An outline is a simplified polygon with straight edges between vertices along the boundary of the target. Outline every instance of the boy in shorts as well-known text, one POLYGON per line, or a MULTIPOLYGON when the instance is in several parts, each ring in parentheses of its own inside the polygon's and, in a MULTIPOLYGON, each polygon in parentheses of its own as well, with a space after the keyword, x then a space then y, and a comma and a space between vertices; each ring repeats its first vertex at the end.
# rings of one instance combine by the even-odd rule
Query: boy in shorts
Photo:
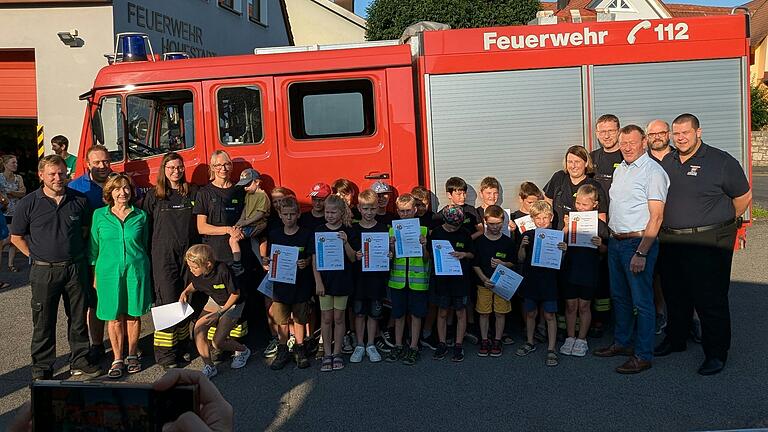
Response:
MULTIPOLYGON (((306 368, 311 366, 305 344, 305 327, 309 318, 311 306, 310 302, 315 290, 315 284, 312 266, 312 260, 314 247, 314 233, 308 229, 297 225, 300 212, 297 200, 293 197, 286 197, 282 201, 279 211, 283 226, 275 229, 268 234, 269 245, 279 245, 297 247, 299 251, 296 279, 294 284, 280 282, 273 282, 273 299, 271 311, 278 328, 279 342, 277 352, 270 366, 272 370, 280 370, 291 360, 287 344, 290 335, 291 321, 295 340, 294 351, 298 368, 306 368)), ((268 257, 265 261, 274 265, 274 259, 280 257, 268 257)))
MULTIPOLYGON (((421 330, 422 320, 427 316, 428 302, 429 276, 429 254, 426 247, 427 227, 420 226, 420 240, 422 247, 422 257, 399 258, 394 254, 394 228, 390 228, 390 242, 393 258, 388 283, 392 306, 392 317, 395 321, 395 346, 386 357, 386 361, 391 362, 401 361, 406 365, 413 365, 419 360, 418 346, 421 330), (410 341, 409 346, 404 348, 403 340, 406 321, 406 313, 410 315, 411 324, 410 341)), ((410 194, 403 194, 396 199, 396 203, 398 215, 401 219, 416 218, 415 198, 410 194)), ((394 220, 393 224, 397 225, 398 220, 394 220)))
MULTIPOLYGON (((252 168, 247 168, 241 173, 239 182, 235 185, 238 187, 243 187, 246 193, 244 200, 244 207, 240 218, 235 225, 241 228, 245 237, 249 239, 252 251, 260 261, 260 236, 266 228, 271 207, 270 199, 266 193, 261 187, 261 180, 259 172, 252 168)), ((241 251, 238 240, 234 237, 230 236, 229 244, 233 254, 233 258, 232 269, 237 277, 244 272, 241 261, 241 251)))
POLYGON ((210 296, 194 326, 194 338, 198 352, 205 363, 201 373, 210 379, 219 373, 210 356, 210 345, 207 337, 210 327, 217 327, 212 342, 213 347, 222 351, 235 351, 230 368, 237 369, 244 367, 251 353, 250 349, 244 345, 230 338, 230 333, 240 319, 244 308, 244 299, 235 283, 231 270, 225 263, 215 261, 213 248, 206 244, 197 244, 189 248, 184 256, 189 270, 186 274, 187 286, 178 299, 182 303, 186 303, 192 293, 198 291, 210 296))
POLYGON ((505 211, 497 205, 491 205, 484 209, 485 228, 484 235, 475 240, 475 250, 474 271, 481 283, 477 288, 477 294, 476 311, 480 314, 479 321, 480 325, 481 341, 478 355, 482 357, 490 356, 498 357, 502 355, 502 337, 505 325, 505 317, 511 310, 510 302, 492 292, 494 284, 490 279, 498 266, 513 268, 516 255, 515 243, 513 239, 502 234, 502 227, 505 222, 505 211), (492 342, 488 337, 489 331, 490 313, 495 313, 495 337, 492 342))

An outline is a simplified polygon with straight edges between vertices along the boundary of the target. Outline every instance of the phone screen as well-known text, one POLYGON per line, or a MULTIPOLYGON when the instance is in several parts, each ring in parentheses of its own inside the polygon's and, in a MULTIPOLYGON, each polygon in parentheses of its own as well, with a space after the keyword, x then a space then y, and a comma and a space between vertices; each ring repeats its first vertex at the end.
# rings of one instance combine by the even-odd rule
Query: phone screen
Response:
POLYGON ((164 392, 155 392, 150 385, 132 385, 128 384, 39 381, 32 385, 33 430, 38 431, 156 431, 160 431, 165 423, 176 420, 180 414, 189 411, 196 411, 196 388, 192 386, 177 387, 164 392))

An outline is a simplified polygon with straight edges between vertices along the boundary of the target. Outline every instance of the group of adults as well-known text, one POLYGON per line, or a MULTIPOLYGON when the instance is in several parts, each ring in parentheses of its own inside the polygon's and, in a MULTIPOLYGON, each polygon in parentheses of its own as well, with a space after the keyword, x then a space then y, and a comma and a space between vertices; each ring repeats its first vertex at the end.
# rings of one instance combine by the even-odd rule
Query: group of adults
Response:
POLYGON ((601 190, 598 211, 601 218, 607 219, 612 238, 609 244, 607 260, 610 298, 614 311, 614 341, 610 346, 595 351, 594 355, 602 357, 629 356, 628 360, 615 369, 621 373, 638 373, 650 368, 654 357, 661 357, 685 350, 695 308, 701 322, 703 347, 705 358, 698 370, 701 375, 713 375, 723 370, 730 349, 731 329, 728 295, 733 251, 742 215, 750 205, 752 195, 749 183, 739 162, 728 153, 703 143, 699 119, 691 114, 681 114, 670 125, 662 119, 652 120, 645 130, 636 125, 621 126, 617 116, 608 114, 600 117, 596 124, 597 139, 602 146, 590 154, 571 148, 566 156, 566 170, 556 173, 548 185, 559 185, 546 192, 558 217, 556 228, 562 229, 562 216, 573 209, 573 194, 583 183, 592 183, 601 190), (661 292, 655 293, 666 303, 667 323, 665 339, 654 348, 656 328, 656 307, 654 303, 654 275, 660 276, 661 292))

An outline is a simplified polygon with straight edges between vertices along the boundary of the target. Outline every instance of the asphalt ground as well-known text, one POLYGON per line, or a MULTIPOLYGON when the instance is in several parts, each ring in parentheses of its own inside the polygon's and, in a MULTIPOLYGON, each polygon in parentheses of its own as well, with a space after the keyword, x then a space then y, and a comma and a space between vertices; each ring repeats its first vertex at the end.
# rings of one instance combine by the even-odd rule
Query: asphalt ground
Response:
POLYGON ((768 209, 768 167, 753 167, 752 179, 753 183, 753 202, 757 205, 764 209, 768 209))
MULTIPOLYGON (((734 261, 730 298, 733 323, 733 344, 726 370, 717 376, 701 377, 695 371, 704 358, 699 346, 689 341, 688 351, 656 360, 651 370, 635 376, 625 376, 612 372, 624 359, 574 358, 561 356, 560 366, 551 369, 544 365, 545 347, 525 358, 516 357, 513 352, 521 338, 499 358, 477 358, 477 347, 469 345, 465 362, 433 361, 429 350, 414 367, 384 363, 348 365, 344 370, 321 374, 316 361, 310 369, 298 370, 292 365, 279 372, 268 370, 267 361, 255 355, 243 370, 231 370, 227 364, 221 364, 214 382, 235 408, 236 430, 429 430, 606 430, 645 430, 666 431, 768 428, 768 401, 766 397, 768 340, 762 333, 768 326, 768 260, 764 254, 768 241, 768 223, 759 222, 749 229, 747 249, 737 252, 734 261)), ((0 272, 0 280, 12 281, 15 286, 0 293, 0 430, 4 430, 18 407, 29 398, 29 345, 32 326, 29 305, 30 293, 25 281, 28 266, 24 265, 21 273, 0 272)), ((151 363, 151 328, 147 321, 142 341, 145 370, 126 379, 130 381, 151 382, 163 374, 161 368, 151 363)), ((66 322, 62 311, 58 327, 57 365, 60 377, 65 377, 67 346, 65 340, 66 322)), ((600 340, 589 340, 592 350, 610 342, 609 335, 600 340)), ((199 358, 188 367, 201 368, 199 358)), ((254 350, 263 348, 263 341, 254 343, 254 350)))

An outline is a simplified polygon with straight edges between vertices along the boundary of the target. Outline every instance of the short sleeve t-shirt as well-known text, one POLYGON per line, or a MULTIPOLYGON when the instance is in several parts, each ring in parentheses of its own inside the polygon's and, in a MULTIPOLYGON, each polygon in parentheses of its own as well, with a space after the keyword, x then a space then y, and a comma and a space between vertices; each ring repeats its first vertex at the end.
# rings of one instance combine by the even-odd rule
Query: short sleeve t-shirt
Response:
MULTIPOLYGON (((439 276, 435 274, 434 265, 431 274, 431 285, 437 295, 457 297, 467 296, 469 293, 469 288, 473 280, 472 259, 461 259, 462 276, 439 276)), ((442 225, 435 228, 430 235, 428 239, 428 247, 431 252, 432 248, 432 242, 435 240, 448 240, 456 252, 465 252, 474 253, 474 246, 470 234, 464 229, 459 229, 449 233, 442 225)))
MULTIPOLYGON (((601 256, 599 250, 596 248, 569 246, 565 254, 563 263, 564 275, 566 281, 572 284, 591 287, 597 287, 600 277, 600 264, 601 256)), ((607 246, 610 236, 607 224, 601 220, 598 220, 598 235, 602 240, 603 244, 607 246)))
POLYGON ((244 199, 244 207, 241 220, 246 220, 251 219, 256 216, 256 212, 262 212, 266 215, 270 214, 271 203, 267 194, 262 190, 258 190, 253 193, 246 193, 244 199))
MULTIPOLYGON (((273 300, 281 303, 290 304, 296 304, 309 301, 312 296, 315 292, 315 284, 311 261, 308 266, 303 269, 297 269, 296 279, 296 283, 292 284, 279 282, 273 282, 273 300)), ((310 259, 314 252, 314 232, 304 227, 299 227, 298 231, 291 235, 286 234, 281 226, 270 232, 268 236, 270 247, 274 244, 297 247, 299 251, 298 259, 310 259)))
POLYGON ((553 224, 553 229, 561 230, 564 226, 564 216, 570 212, 575 211, 575 195, 581 185, 590 184, 596 187, 598 194, 598 206, 597 211, 600 213, 608 213, 608 199, 604 190, 600 184, 594 179, 587 177, 575 185, 571 182, 569 174, 559 169, 552 177, 549 182, 545 185, 544 190, 546 197, 553 200, 553 207, 554 213, 553 224))
POLYGON ((594 171, 593 178, 602 186, 605 191, 609 190, 612 183, 613 172, 623 160, 623 156, 619 150, 612 152, 606 152, 603 148, 599 148, 590 153, 591 158, 593 162, 594 171))
POLYGON ((67 168, 67 177, 70 179, 75 172, 77 157, 71 154, 65 159, 65 163, 67 168))
POLYGON ((474 266, 479 267, 485 276, 489 278, 492 276, 495 270, 491 265, 491 259, 495 258, 505 262, 516 262, 517 251, 515 248, 515 243, 512 238, 502 235, 499 239, 493 240, 489 239, 486 235, 482 235, 475 240, 474 245, 475 251, 474 266))
POLYGON ((524 298, 539 301, 544 301, 557 300, 558 296, 558 270, 541 267, 531 266, 531 259, 535 230, 531 230, 524 233, 523 236, 529 238, 529 243, 525 248, 526 252, 525 260, 521 266, 522 275, 524 278, 519 289, 520 295, 524 298))
MULTIPOLYGON (((242 189, 233 186, 228 188, 219 188, 209 183, 199 190, 193 210, 194 215, 207 215, 207 223, 214 226, 221 227, 235 226, 242 212, 244 203, 244 193, 242 189)), ((230 262, 232 258, 228 235, 203 235, 203 242, 210 245, 214 250, 216 261, 230 262)))
MULTIPOLYGON (((353 294, 354 290, 354 276, 353 263, 350 261, 345 252, 344 257, 344 270, 319 271, 325 290, 325 295, 338 296, 348 296, 353 294)), ((328 228, 326 224, 316 227, 315 233, 322 232, 345 232, 348 239, 352 238, 354 234, 351 227, 342 226, 334 230, 328 228)))
MULTIPOLYGON (((367 272, 362 272, 362 261, 357 261, 353 264, 356 284, 354 298, 361 300, 380 300, 386 297, 386 291, 389 278, 389 271, 367 272)), ((377 222, 373 227, 365 228, 358 224, 353 225, 351 238, 349 238, 350 244, 355 251, 362 251, 363 236, 367 233, 375 232, 384 233, 389 233, 389 228, 381 222, 377 222)))
POLYGON ((467 204, 462 205, 462 209, 464 213, 464 220, 461 228, 466 231, 471 235, 477 232, 477 225, 481 222, 482 218, 480 217, 476 208, 467 204))
POLYGON ((436 214, 431 210, 427 210, 424 215, 420 216, 419 215, 420 225, 428 228, 428 232, 430 232, 436 227, 442 224, 440 220, 435 217, 436 214))
MULTIPOLYGON (((219 262, 214 267, 210 273, 194 276, 188 269, 185 275, 186 283, 191 283, 196 291, 206 294, 220 306, 224 306, 229 298, 230 294, 239 294, 240 292, 228 267, 225 263, 219 262)), ((236 305, 244 301, 242 294, 237 300, 236 305)))
POLYGON ((387 213, 381 214, 376 214, 375 217, 376 220, 381 223, 388 227, 392 227, 392 221, 397 217, 393 214, 388 212, 387 213))
POLYGON ((308 211, 301 214, 299 218, 298 225, 313 231, 326 223, 324 215, 319 217, 313 215, 311 211, 308 211))

